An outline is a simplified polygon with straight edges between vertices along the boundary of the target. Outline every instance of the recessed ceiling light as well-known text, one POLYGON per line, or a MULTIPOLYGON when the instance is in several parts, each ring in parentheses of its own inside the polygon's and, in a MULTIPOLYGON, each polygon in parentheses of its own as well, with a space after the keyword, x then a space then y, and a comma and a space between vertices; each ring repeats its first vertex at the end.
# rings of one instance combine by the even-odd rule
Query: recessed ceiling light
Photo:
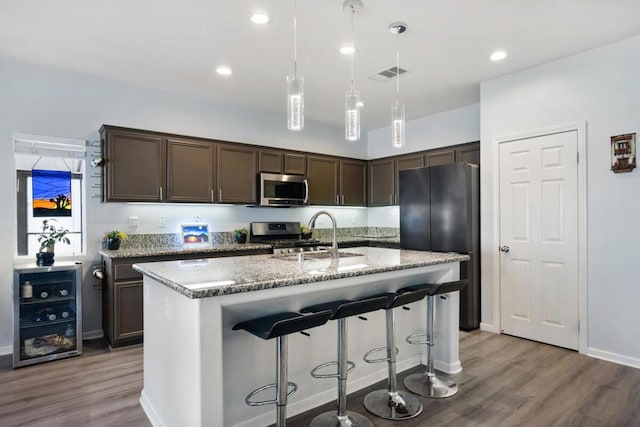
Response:
POLYGON ((226 76, 230 75, 232 74, 232 70, 227 66, 220 66, 216 68, 216 72, 221 75, 226 76))
POLYGON ((270 17, 265 13, 261 12, 255 12, 251 14, 250 19, 254 24, 261 25, 268 23, 270 21, 270 17))
POLYGON ((340 48, 340 53, 344 55, 352 55, 355 51, 355 50, 354 46, 344 46, 340 48))
POLYGON ((490 59, 493 61, 499 61, 504 59, 507 57, 507 53, 505 51, 499 50, 494 52, 490 55, 490 59))

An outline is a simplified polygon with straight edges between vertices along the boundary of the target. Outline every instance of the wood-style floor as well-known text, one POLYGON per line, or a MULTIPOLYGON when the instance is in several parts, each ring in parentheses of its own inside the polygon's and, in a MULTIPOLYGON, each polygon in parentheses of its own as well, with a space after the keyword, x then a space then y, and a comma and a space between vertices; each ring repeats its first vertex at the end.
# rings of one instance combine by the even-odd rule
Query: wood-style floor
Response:
MULTIPOLYGON (((587 357, 571 351, 512 337, 475 331, 461 336, 460 349, 464 372, 455 378, 460 386, 459 394, 447 399, 421 399, 425 408, 423 414, 412 420, 401 422, 386 421, 368 415, 361 403, 362 398, 370 389, 384 388, 384 383, 350 395, 348 402, 349 409, 367 415, 378 427, 457 426, 640 426, 640 370, 587 357)), ((85 343, 85 354, 78 357, 12 370, 8 356, 0 357, 0 426, 58 427, 91 426, 137 426, 146 427, 150 425, 138 403, 142 382, 142 346, 109 352, 102 343, 85 343)), ((331 403, 312 411, 292 418, 287 422, 290 427, 305 426, 319 413, 335 408, 335 404, 331 403)))

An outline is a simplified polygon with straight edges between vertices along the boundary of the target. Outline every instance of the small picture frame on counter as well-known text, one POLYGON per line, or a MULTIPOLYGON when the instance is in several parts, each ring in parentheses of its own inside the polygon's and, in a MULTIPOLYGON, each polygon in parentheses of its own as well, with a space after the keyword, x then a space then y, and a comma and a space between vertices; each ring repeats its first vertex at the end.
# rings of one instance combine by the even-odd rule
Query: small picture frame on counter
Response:
POLYGON ((196 223, 198 224, 181 224, 181 241, 183 246, 206 246, 210 245, 210 237, 208 224, 196 223))

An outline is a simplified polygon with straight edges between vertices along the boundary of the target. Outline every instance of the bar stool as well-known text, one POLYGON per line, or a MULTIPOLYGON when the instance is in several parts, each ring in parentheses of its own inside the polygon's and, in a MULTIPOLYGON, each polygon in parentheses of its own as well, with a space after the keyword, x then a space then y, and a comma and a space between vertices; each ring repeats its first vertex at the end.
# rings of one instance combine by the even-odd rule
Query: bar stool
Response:
POLYGON ((246 396, 245 403, 250 406, 260 406, 270 404, 276 404, 276 427, 286 427, 286 407, 288 398, 297 390, 297 384, 288 381, 287 375, 288 357, 288 335, 325 324, 332 315, 332 311, 326 310, 307 315, 291 312, 282 312, 242 322, 233 326, 233 330, 242 329, 262 339, 266 340, 277 337, 276 383, 263 386, 254 390, 246 396), (276 399, 261 401, 251 401, 255 395, 270 388, 276 388, 276 399))
POLYGON ((347 359, 348 355, 347 344, 347 317, 358 316, 362 319, 367 320, 360 315, 384 308, 388 300, 388 296, 378 296, 354 301, 350 300, 342 300, 324 303, 304 308, 300 311, 313 313, 326 310, 332 310, 331 320, 337 320, 338 326, 337 362, 329 362, 321 364, 311 371, 311 375, 315 378, 338 378, 338 406, 337 411, 330 411, 320 414, 311 421, 309 427, 373 427, 372 422, 366 417, 360 414, 346 410, 346 399, 347 393, 346 389, 348 374, 355 368, 355 364, 347 359), (337 374, 318 374, 319 370, 331 365, 337 365, 337 374))
POLYGON ((415 334, 407 337, 406 341, 411 344, 426 344, 426 353, 427 363, 426 372, 421 374, 413 374, 405 377, 404 382, 405 387, 411 392, 424 397, 441 398, 449 397, 457 393, 458 389, 457 384, 449 379, 436 374, 434 370, 433 355, 432 349, 435 345, 434 329, 435 309, 435 296, 441 294, 458 291, 466 286, 468 280, 460 280, 458 281, 448 282, 437 284, 429 284, 417 285, 401 289, 398 293, 407 292, 412 292, 420 290, 426 291, 427 299, 427 317, 426 334, 415 334), (420 341, 414 339, 419 336, 425 336, 426 340, 420 341))
POLYGON ((395 322, 394 308, 412 303, 424 299, 427 290, 421 289, 397 294, 391 293, 387 294, 388 300, 386 307, 386 347, 380 347, 367 352, 364 357, 364 361, 368 363, 374 363, 387 362, 388 368, 388 384, 387 389, 375 390, 365 396, 363 404, 368 411, 379 417, 392 420, 402 420, 414 418, 422 412, 423 406, 418 398, 397 389, 396 365, 395 322), (386 349, 386 357, 382 358, 372 359, 373 354, 386 349))

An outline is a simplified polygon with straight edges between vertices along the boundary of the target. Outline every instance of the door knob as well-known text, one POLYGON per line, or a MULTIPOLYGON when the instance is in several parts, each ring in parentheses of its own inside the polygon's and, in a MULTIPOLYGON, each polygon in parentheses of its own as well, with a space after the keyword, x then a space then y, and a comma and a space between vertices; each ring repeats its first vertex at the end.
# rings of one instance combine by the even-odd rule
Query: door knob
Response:
POLYGON ((506 253, 510 251, 510 247, 505 245, 499 247, 499 250, 506 253))

